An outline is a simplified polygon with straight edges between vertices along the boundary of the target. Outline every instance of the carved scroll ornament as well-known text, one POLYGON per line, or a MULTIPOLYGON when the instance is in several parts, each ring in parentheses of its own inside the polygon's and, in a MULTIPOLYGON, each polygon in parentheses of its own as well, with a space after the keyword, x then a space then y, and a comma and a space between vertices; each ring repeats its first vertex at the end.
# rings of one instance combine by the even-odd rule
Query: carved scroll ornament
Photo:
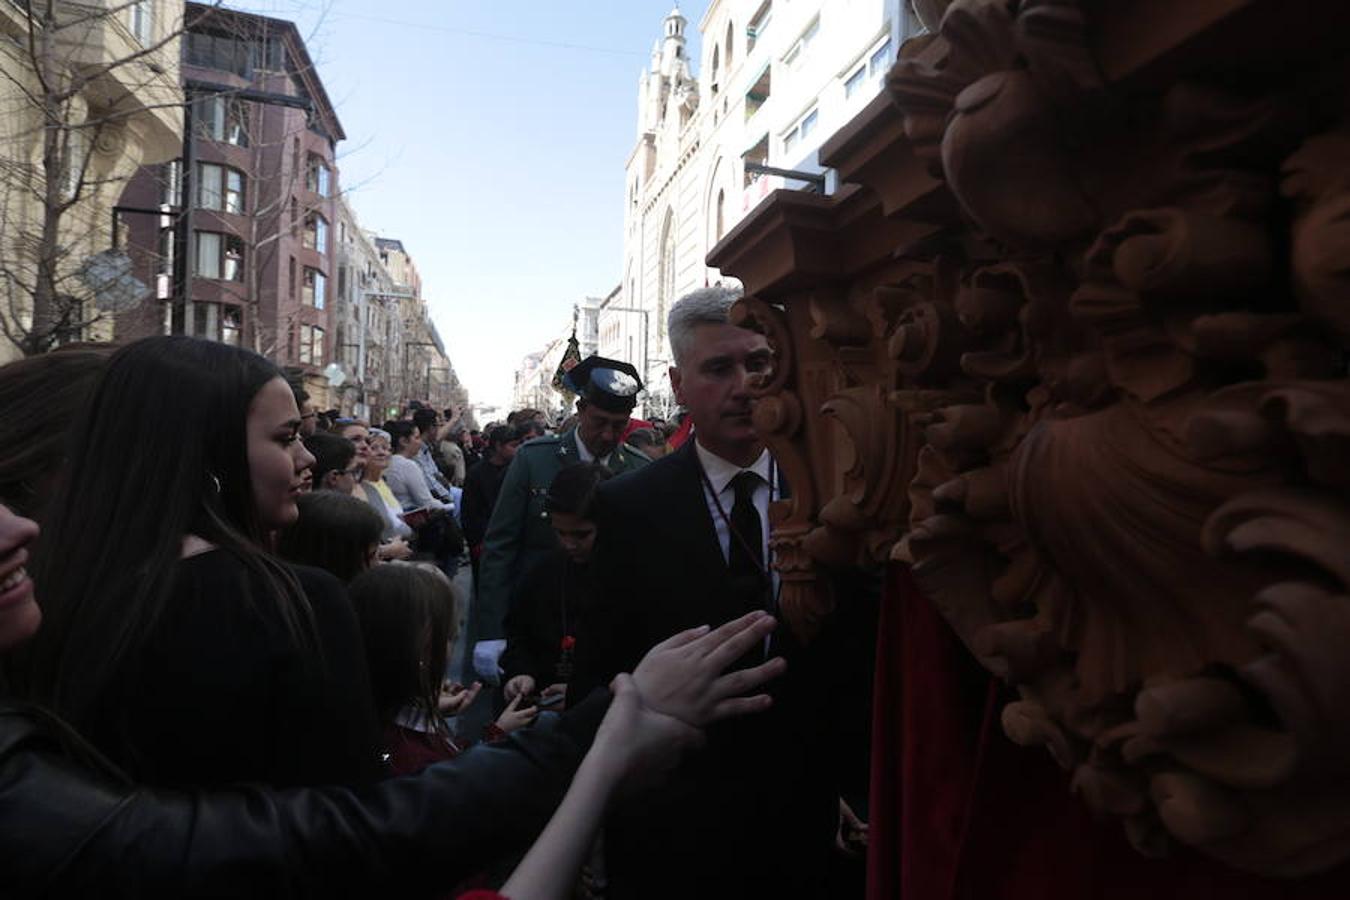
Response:
POLYGON ((918 156, 957 212, 945 218, 929 195, 886 213, 906 237, 879 274, 832 276, 777 303, 747 299, 744 314, 774 324, 781 366, 755 414, 776 454, 804 490, 779 517, 775 540, 791 562, 796 620, 816 622, 830 607, 812 580, 820 567, 893 558, 910 563, 921 586, 975 656, 1019 691, 1002 716, 1012 740, 1045 749, 1072 774, 1073 789, 1097 812, 1117 818, 1142 853, 1160 854, 1179 841, 1243 869, 1291 877, 1350 860, 1350 378, 1350 133, 1344 60, 1310 59, 1257 79, 1178 73, 1141 86, 1113 83, 1100 66, 1090 4, 1069 0, 956 0, 946 6, 938 32, 907 43, 887 85, 905 135, 895 165, 918 156))

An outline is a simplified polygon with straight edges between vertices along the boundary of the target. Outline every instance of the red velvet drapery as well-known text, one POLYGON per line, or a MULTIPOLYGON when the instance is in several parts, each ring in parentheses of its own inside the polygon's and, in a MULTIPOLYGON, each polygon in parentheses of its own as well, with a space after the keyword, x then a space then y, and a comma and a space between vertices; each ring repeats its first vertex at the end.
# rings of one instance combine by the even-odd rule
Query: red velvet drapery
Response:
POLYGON ((879 622, 874 707, 867 900, 1184 900, 1343 900, 1350 897, 1350 867, 1291 882, 1241 874, 1181 847, 1167 860, 1146 859, 1128 845, 1117 823, 1095 823, 1083 803, 1069 792, 1068 777, 1044 751, 1016 747, 1002 732, 998 716, 1006 697, 1000 683, 979 667, 929 601, 920 594, 906 566, 895 565, 889 573, 879 622))

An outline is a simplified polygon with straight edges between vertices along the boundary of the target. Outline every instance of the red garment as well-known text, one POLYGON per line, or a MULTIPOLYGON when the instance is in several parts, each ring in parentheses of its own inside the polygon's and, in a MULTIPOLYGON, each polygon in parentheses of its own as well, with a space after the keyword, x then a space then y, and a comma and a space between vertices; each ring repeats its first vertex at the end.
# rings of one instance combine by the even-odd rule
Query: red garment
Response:
POLYGON ((693 427, 692 417, 686 416, 680 426, 671 436, 668 441, 669 446, 672 451, 680 448, 689 438, 692 433, 693 427))
POLYGON ((399 776, 414 774, 435 763, 451 759, 458 755, 459 749, 453 742, 442 736, 418 731, 391 724, 384 730, 384 743, 389 756, 389 766, 392 773, 399 776))
POLYGON ((1002 732, 998 714, 1008 698, 999 683, 980 668, 929 602, 919 593, 906 567, 896 565, 889 574, 879 622, 874 708, 867 900, 1234 900, 1328 900, 1350 896, 1350 866, 1305 879, 1277 880, 1241 873, 1179 846, 1169 860, 1149 860, 1129 846, 1118 822, 1095 822, 1082 801, 1069 792, 1068 777, 1044 751, 1017 747, 1002 732))
POLYGON ((631 434, 636 430, 641 428, 652 429, 651 423, 637 418, 630 418, 626 426, 622 436, 622 441, 626 442, 631 434))
POLYGON ((493 891, 484 889, 475 889, 462 894, 458 895, 457 900, 508 900, 510 899, 493 891))

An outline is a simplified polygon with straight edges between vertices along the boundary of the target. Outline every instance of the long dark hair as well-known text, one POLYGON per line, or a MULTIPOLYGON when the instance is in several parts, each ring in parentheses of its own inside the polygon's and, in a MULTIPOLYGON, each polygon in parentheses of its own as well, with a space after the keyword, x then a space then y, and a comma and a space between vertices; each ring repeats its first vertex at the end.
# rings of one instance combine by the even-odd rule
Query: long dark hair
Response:
POLYGON ((430 566, 384 563, 364 573, 351 582, 348 593, 362 629, 376 709, 384 726, 392 723, 403 706, 414 706, 436 725, 438 732, 449 737, 442 717, 438 714, 437 705, 446 665, 447 643, 451 640, 455 611, 455 593, 447 577, 430 566))
POLYGON ((277 541, 277 553, 288 562, 324 568, 346 583, 368 568, 370 552, 379 544, 386 521, 371 505, 352 496, 329 490, 318 490, 300 496, 297 501, 299 516, 296 522, 280 531, 277 541))
POLYGON ((40 521, 65 456, 69 434, 98 375, 102 372, 113 350, 107 346, 76 345, 38 356, 19 360, 0 367, 0 500, 18 514, 40 521))
POLYGON ((255 510, 248 466, 246 421, 250 404, 261 388, 282 373, 271 363, 253 352, 201 339, 177 336, 148 338, 125 346, 111 357, 71 434, 71 453, 49 508, 34 570, 46 622, 35 640, 32 658, 32 692, 82 731, 92 722, 100 704, 145 649, 168 602, 185 535, 196 535, 236 556, 268 585, 287 631, 300 647, 316 647, 310 609, 292 573, 262 549, 269 537, 255 510))

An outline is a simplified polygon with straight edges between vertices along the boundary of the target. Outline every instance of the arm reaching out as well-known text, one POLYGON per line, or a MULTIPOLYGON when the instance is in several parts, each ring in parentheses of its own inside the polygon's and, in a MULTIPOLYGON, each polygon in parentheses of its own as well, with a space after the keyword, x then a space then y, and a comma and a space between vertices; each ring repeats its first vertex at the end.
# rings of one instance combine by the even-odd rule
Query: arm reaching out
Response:
POLYGON ((706 626, 677 634, 648 651, 632 676, 619 674, 612 683, 614 698, 593 744, 556 813, 501 891, 512 900, 562 900, 571 888, 570 876, 580 865, 615 793, 625 780, 672 767, 685 749, 702 744, 702 726, 722 719, 767 709, 771 699, 766 695, 740 696, 782 673, 786 663, 776 658, 754 668, 722 675, 724 669, 764 639, 774 626, 773 618, 757 611, 711 631, 706 626))
POLYGON ((654 709, 700 728, 722 719, 768 709, 771 701, 767 694, 746 695, 784 672, 787 664, 780 658, 774 658, 756 667, 723 674, 726 668, 764 640, 776 625, 775 618, 757 610, 714 629, 703 626, 677 634, 653 647, 636 667, 633 677, 645 703, 654 709))

